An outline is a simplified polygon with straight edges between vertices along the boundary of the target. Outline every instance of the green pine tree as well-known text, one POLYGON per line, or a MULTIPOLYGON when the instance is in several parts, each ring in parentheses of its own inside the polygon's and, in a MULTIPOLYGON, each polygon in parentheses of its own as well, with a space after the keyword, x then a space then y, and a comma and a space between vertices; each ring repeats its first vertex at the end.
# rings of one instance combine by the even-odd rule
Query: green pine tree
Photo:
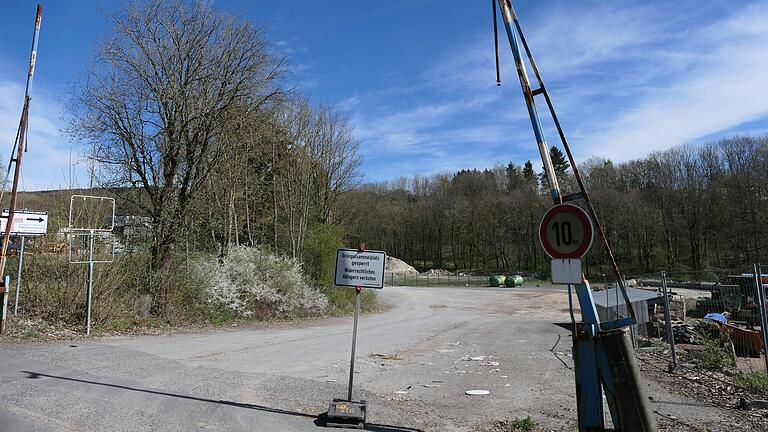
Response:
POLYGON ((522 173, 524 178, 529 181, 536 178, 536 174, 533 168, 532 162, 529 159, 524 165, 522 173))
POLYGON ((511 193, 513 191, 519 187, 522 182, 521 174, 520 170, 513 162, 509 162, 505 169, 507 181, 507 191, 511 193))
POLYGON ((565 173, 569 169, 570 165, 566 158, 560 149, 555 146, 552 146, 549 151, 550 156, 553 166, 555 173, 559 175, 565 173))
MULTIPOLYGON (((552 146, 549 151, 550 158, 552 162, 553 167, 555 174, 558 178, 562 178, 567 170, 569 169, 570 165, 561 150, 555 146, 552 146)), ((543 187, 548 187, 548 180, 544 169, 542 166, 542 172, 539 177, 540 182, 543 187)))

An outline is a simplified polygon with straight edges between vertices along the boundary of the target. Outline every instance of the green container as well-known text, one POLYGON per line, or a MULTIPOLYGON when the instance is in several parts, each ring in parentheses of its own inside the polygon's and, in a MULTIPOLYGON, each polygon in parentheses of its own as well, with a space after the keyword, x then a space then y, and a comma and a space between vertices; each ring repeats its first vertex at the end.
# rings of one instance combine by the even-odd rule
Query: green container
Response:
POLYGON ((524 281, 523 277, 519 275, 510 275, 506 277, 505 282, 505 286, 507 287, 511 287, 522 286, 522 285, 524 281))
POLYGON ((498 287, 505 284, 506 280, 506 276, 494 275, 489 277, 489 285, 492 287, 498 287))

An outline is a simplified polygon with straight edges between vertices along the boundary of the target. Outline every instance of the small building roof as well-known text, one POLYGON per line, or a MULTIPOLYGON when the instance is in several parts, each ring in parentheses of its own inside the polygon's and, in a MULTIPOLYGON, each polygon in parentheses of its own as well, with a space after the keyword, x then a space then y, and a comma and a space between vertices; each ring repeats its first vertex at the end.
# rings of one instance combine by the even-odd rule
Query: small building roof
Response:
MULTIPOLYGON (((612 288, 592 293, 596 305, 604 307, 613 307, 617 305, 617 297, 618 299, 618 304, 623 306, 624 302, 623 297, 618 288, 612 288)), ((650 300, 662 297, 662 294, 658 292, 649 290, 633 288, 626 288, 627 295, 631 303, 650 300)))

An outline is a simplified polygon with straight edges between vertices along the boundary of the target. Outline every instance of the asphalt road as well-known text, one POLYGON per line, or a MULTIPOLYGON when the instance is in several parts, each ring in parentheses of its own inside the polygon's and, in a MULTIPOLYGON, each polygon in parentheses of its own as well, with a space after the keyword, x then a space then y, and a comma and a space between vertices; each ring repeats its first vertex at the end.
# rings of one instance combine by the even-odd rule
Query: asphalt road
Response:
MULTIPOLYGON (((0 344, 0 431, 321 431, 316 419, 333 397, 345 397, 352 326, 350 317, 284 324, 255 329, 234 329, 149 336, 106 337, 66 343, 0 344)), ((430 288, 388 287, 380 293, 380 300, 393 306, 387 312, 362 316, 360 322, 354 396, 369 401, 369 431, 469 431, 482 429, 496 420, 531 417, 545 430, 573 430, 576 414, 569 332, 552 324, 569 320, 565 291, 553 288, 430 288), (488 396, 467 396, 464 391, 474 389, 490 390, 488 396)))

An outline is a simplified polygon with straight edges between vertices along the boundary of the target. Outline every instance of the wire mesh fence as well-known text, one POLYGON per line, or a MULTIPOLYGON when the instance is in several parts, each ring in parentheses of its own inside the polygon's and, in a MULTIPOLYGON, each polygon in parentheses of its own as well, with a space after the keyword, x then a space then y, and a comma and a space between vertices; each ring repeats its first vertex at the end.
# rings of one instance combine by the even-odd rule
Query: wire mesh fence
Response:
POLYGON ((458 287, 465 287, 472 286, 474 287, 489 286, 489 276, 479 276, 464 274, 427 274, 405 273, 385 272, 385 285, 394 286, 434 287, 441 286, 449 287, 453 286, 458 287))
POLYGON ((694 272, 662 272, 628 278, 629 291, 641 290, 650 294, 642 302, 634 303, 637 313, 638 355, 651 356, 666 363, 670 369, 694 371, 704 379, 713 382, 726 382, 738 388, 763 396, 768 394, 768 365, 765 354, 768 342, 764 337, 768 326, 766 319, 766 297, 764 284, 768 284, 768 276, 761 273, 759 266, 751 268, 694 272))

